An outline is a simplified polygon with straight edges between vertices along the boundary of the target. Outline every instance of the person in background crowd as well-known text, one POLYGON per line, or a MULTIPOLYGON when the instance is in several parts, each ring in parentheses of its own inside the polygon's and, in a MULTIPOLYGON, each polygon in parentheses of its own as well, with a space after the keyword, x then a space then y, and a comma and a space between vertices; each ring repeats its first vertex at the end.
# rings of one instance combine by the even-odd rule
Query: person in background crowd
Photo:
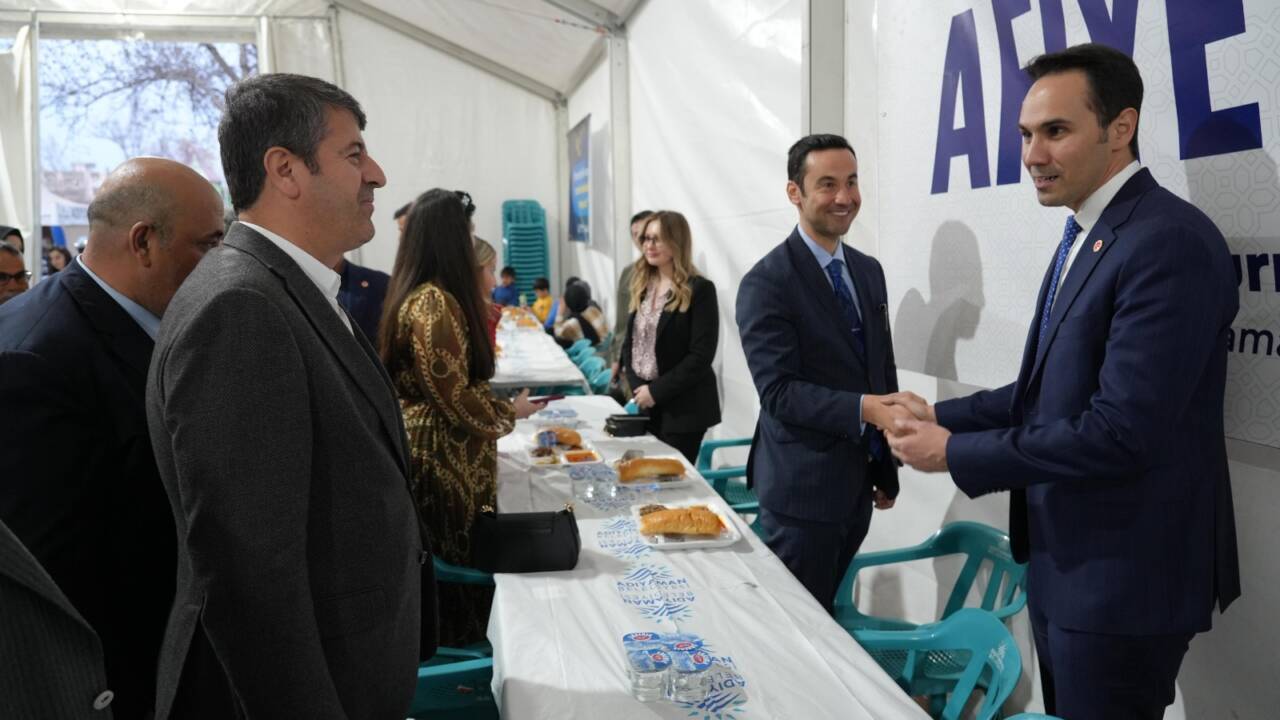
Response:
POLYGON ((609 330, 604 313, 591 297, 591 290, 589 284, 575 277, 568 282, 560 304, 559 317, 554 325, 553 336, 562 347, 568 347, 578 340, 585 338, 594 346, 598 345, 605 339, 609 330))
POLYGON ((386 294, 389 275, 380 271, 357 265, 343 258, 334 269, 341 277, 338 294, 339 305, 346 310, 371 343, 378 338, 378 324, 382 316, 384 298, 386 294))
POLYGON ((0 243, 0 306, 28 290, 30 282, 31 274, 25 267, 25 262, 21 251, 6 243, 0 243))
POLYGON ((1183 658, 1195 633, 1209 631, 1215 604, 1222 612, 1241 592, 1223 413, 1231 324, 1238 310, 1237 274, 1224 236, 1203 212, 1161 186, 1138 161, 1138 128, 1144 81, 1130 56, 1103 45, 1085 44, 1037 57, 1025 69, 1033 82, 1023 101, 1019 121, 1024 159, 1041 206, 1070 208, 1057 253, 1048 264, 1018 377, 1013 384, 932 405, 911 394, 903 400, 921 420, 900 421, 900 434, 888 440, 899 458, 921 471, 949 471, 956 486, 970 497, 1010 490, 1009 526, 1014 558, 1027 563, 1028 607, 1048 712, 1074 720, 1164 717, 1183 658))
POLYGON ((59 246, 53 246, 47 254, 47 264, 50 274, 56 273, 66 268, 73 260, 71 253, 65 247, 59 246))
POLYGON ((17 228, 8 226, 0 225, 0 244, 6 244, 19 251, 19 253, 25 252, 25 242, 21 233, 17 228))
MULTIPOLYGON (((451 564, 468 566, 471 560, 471 529, 482 505, 496 506, 497 439, 512 431, 516 419, 527 417, 544 406, 529 402, 527 388, 512 401, 496 398, 488 385, 495 368, 494 346, 487 329, 489 310, 463 200, 454 192, 434 188, 416 199, 395 259, 379 341, 380 356, 395 382, 411 446, 412 484, 432 552, 451 564)), ((484 638, 494 588, 443 583, 439 589, 441 643, 450 646, 464 646, 484 638)))
MULTIPOLYGON (((478 265, 478 282, 486 299, 494 294, 497 283, 495 274, 496 260, 496 252, 491 244, 480 238, 474 238, 473 245, 478 265)), ((496 333, 497 327, 502 317, 502 307, 496 304, 486 301, 489 313, 488 324, 490 336, 496 346, 496 333)))
POLYGON ((629 313, 620 361, 638 406, 650 417, 649 428, 653 434, 681 452, 690 462, 694 462, 707 429, 721 421, 718 388, 711 364, 717 351, 719 326, 718 304, 714 282, 701 276, 692 259, 692 237, 686 218, 676 211, 659 211, 645 218, 641 241, 644 255, 633 264, 630 285, 629 313))
POLYGON ((422 616, 422 593, 434 591, 433 565, 423 554, 419 524, 409 489, 407 443, 393 388, 371 345, 337 304, 340 277, 332 269, 344 255, 373 238, 374 193, 386 180, 361 137, 366 117, 354 97, 328 82, 307 76, 273 73, 246 78, 228 89, 218 133, 225 176, 238 217, 221 248, 207 256, 174 296, 158 337, 147 388, 148 422, 160 472, 177 522, 178 592, 162 646, 156 718, 404 718, 414 695, 421 646, 432 652, 433 615, 422 616))
POLYGON ((842 242, 861 206, 856 153, 842 136, 821 134, 803 137, 788 150, 786 193, 800 216, 792 234, 755 264, 740 283, 735 313, 743 348, 761 405, 748 460, 748 481, 757 491, 766 544, 828 612, 832 611, 837 587, 869 529, 873 509, 891 509, 899 492, 897 467, 884 443, 882 429, 910 413, 886 404, 875 395, 897 391, 897 377, 887 313, 887 290, 879 262, 842 242))
MULTIPOLYGON (((624 404, 631 396, 630 389, 626 384, 625 374, 619 372, 619 359, 621 354, 624 330, 627 326, 630 313, 631 280, 635 262, 627 262, 619 277, 615 295, 615 319, 614 328, 618 334, 609 350, 609 354, 612 365, 611 394, 616 390, 624 404)), ((630 233, 633 244, 642 256, 641 236, 645 226, 645 222, 654 212, 650 210, 641 210, 632 216, 630 222, 630 233)))
POLYGON ((8 720, 83 719, 113 717, 110 709, 115 693, 110 689, 104 662, 102 644, 97 634, 39 563, 4 523, 0 520, 0 609, 0 693, 0 715, 8 720))
POLYGON ((88 208, 89 241, 83 254, 62 271, 41 282, 21 300, 0 308, 0 392, 6 411, 0 414, 0 437, 5 437, 5 471, 0 474, 0 516, 34 555, 101 639, 115 718, 149 718, 154 706, 158 656, 175 589, 176 555, 174 519, 160 479, 147 428, 144 401, 146 376, 158 329, 174 294, 203 256, 222 241, 222 200, 212 185, 189 167, 160 158, 137 158, 122 163, 104 181, 88 208))
POLYGON ((517 274, 515 269, 510 266, 504 266, 501 271, 501 283, 492 289, 491 294, 493 302, 503 306, 513 306, 519 304, 519 292, 516 286, 517 274))
POLYGON ((538 277, 533 281, 532 286, 535 296, 535 300, 531 307, 532 311, 541 323, 547 323, 548 319, 553 317, 552 311, 555 304, 550 292, 550 285, 548 279, 544 277, 538 277))
POLYGON ((394 212, 393 217, 397 224, 400 235, 403 235, 407 221, 408 214, 413 203, 406 203, 400 207, 394 212))

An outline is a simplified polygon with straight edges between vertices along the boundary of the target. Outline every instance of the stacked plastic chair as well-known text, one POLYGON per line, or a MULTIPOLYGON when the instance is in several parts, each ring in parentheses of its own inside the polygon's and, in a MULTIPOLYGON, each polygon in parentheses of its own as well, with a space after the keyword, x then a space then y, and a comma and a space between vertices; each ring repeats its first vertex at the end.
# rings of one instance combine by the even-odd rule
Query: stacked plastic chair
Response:
POLYGON ((537 276, 550 278, 548 237, 545 212, 538 202, 533 200, 507 200, 502 204, 503 218, 504 265, 513 267, 517 274, 516 288, 529 299, 533 297, 532 285, 537 276))

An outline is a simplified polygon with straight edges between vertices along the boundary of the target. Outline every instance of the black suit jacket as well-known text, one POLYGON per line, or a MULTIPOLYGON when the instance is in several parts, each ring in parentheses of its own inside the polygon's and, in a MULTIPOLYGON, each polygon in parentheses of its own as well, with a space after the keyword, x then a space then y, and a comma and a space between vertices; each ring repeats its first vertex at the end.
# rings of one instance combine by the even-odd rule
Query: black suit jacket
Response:
POLYGON ((845 522, 855 513, 858 498, 868 484, 895 498, 898 492, 897 466, 886 450, 881 461, 868 462, 868 448, 859 433, 859 396, 897 391, 897 379, 887 312, 886 288, 882 269, 876 260, 842 243, 844 259, 856 286, 867 351, 866 364, 855 350, 851 333, 843 322, 831 284, 796 230, 789 238, 765 256, 744 277, 737 296, 736 317, 746 358, 760 398, 761 408, 747 466, 748 481, 755 487, 762 506, 791 517, 827 522, 845 522))
POLYGON ((35 559, 5 525, 0 521, 0 716, 7 720, 82 719, 110 719, 113 694, 109 693, 101 643, 97 635, 35 559))
POLYGON ((350 332, 314 283, 284 251, 248 227, 234 223, 221 246, 207 254, 174 297, 165 315, 148 379, 147 413, 159 468, 176 519, 179 551, 177 594, 162 648, 156 717, 341 718, 345 719, 404 718, 415 689, 419 654, 420 592, 435 585, 422 579, 422 549, 415 507, 409 491, 407 441, 394 388, 362 332, 350 332))
POLYGON ((692 295, 689 307, 685 312, 664 310, 659 319, 655 349, 659 377, 648 382, 635 375, 632 366, 632 343, 636 312, 630 312, 627 324, 627 331, 620 358, 620 364, 627 374, 627 379, 633 389, 648 384, 656 407, 661 414, 662 431, 679 433, 703 431, 721 421, 718 390, 712 364, 718 344, 719 316, 715 284, 708 279, 696 275, 690 281, 692 295))
POLYGON ((0 516, 31 551, 102 640, 117 718, 140 717, 153 706, 157 657, 174 588, 176 558, 173 520, 156 467, 145 420, 144 384, 153 342, 138 324, 76 262, 0 308, 0 437, 4 437, 4 470, 0 475, 0 516))

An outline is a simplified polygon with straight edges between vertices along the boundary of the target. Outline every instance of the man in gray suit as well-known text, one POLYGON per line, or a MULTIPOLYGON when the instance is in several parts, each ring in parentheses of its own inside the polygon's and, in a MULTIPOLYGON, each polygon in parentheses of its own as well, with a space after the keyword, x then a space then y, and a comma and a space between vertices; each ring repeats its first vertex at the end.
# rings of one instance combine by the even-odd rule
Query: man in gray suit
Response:
POLYGON ((4 523, 0 522, 0 669, 0 716, 8 720, 21 720, 111 718, 112 691, 108 690, 103 649, 98 636, 39 563, 4 523))
POLYGON ((386 182, 382 170, 367 153, 361 134, 366 118, 355 99, 330 83, 300 75, 270 74, 245 80, 228 90, 218 137, 231 198, 240 220, 188 278, 167 309, 153 357, 147 386, 148 427, 179 532, 177 595, 161 650, 156 717, 403 718, 413 695, 419 655, 420 587, 424 554, 407 480, 407 443, 393 387, 369 343, 336 302, 340 278, 332 269, 345 253, 372 239, 373 191, 386 182))

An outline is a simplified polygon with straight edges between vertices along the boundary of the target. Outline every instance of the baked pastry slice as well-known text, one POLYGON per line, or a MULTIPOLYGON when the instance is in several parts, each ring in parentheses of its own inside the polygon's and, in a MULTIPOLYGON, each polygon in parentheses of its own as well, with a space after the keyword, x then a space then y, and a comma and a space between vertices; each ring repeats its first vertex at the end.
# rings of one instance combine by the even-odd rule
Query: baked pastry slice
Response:
POLYGON ((655 511, 640 516, 640 532, 647 535, 664 534, 699 535, 718 535, 724 527, 720 518, 705 506, 690 506, 692 507, 672 508, 655 511))

